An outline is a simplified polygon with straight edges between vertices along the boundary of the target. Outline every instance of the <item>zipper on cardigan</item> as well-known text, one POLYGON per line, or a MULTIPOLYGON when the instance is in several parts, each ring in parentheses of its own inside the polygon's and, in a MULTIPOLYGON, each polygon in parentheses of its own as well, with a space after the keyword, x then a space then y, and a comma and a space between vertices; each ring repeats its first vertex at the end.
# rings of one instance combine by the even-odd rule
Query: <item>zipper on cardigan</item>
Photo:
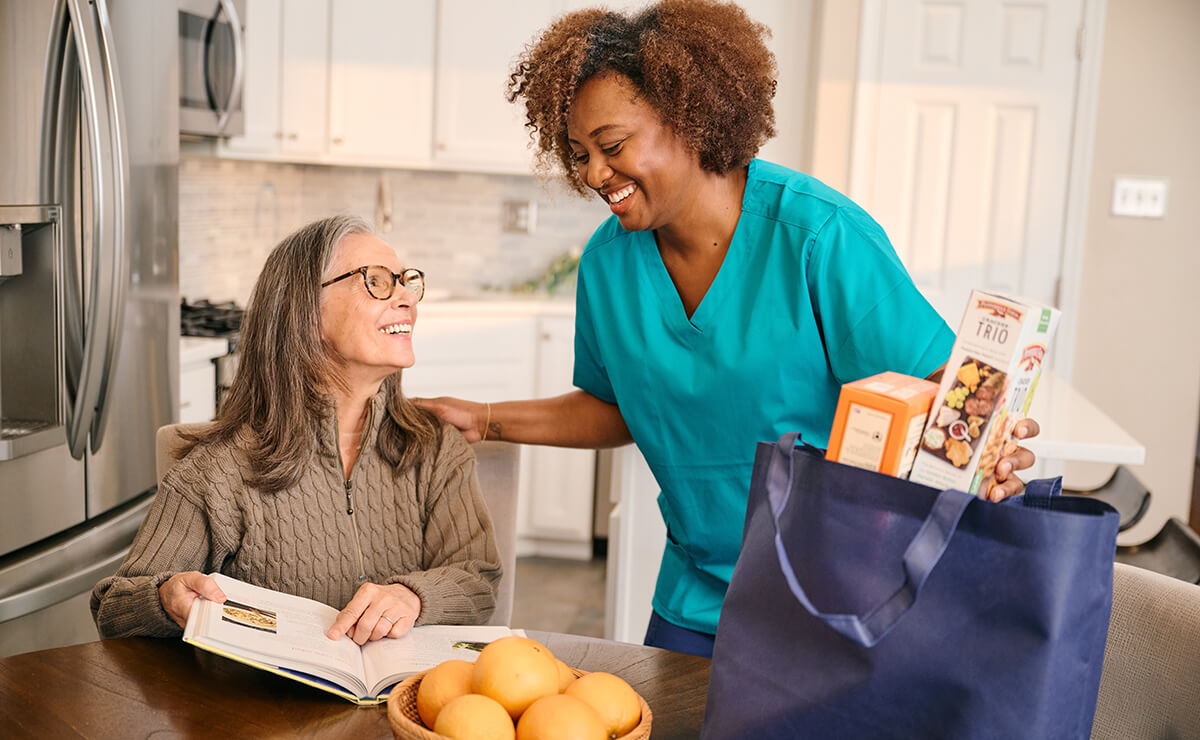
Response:
POLYGON ((346 500, 346 509, 347 513, 350 518, 358 557, 359 570, 359 574, 358 578, 359 582, 365 582, 367 578, 365 571, 365 567, 353 503, 353 494, 352 489, 353 485, 350 479, 344 479, 344 485, 346 500))

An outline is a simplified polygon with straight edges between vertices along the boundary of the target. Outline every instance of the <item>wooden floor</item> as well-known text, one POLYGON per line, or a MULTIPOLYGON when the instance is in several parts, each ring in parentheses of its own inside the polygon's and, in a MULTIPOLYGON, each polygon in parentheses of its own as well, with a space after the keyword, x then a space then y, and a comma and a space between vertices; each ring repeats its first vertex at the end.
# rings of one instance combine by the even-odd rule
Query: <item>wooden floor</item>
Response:
POLYGON ((589 561, 564 560, 540 557, 530 557, 517 559, 513 611, 510 623, 513 628, 541 630, 595 637, 604 637, 606 571, 604 559, 599 557, 589 561))

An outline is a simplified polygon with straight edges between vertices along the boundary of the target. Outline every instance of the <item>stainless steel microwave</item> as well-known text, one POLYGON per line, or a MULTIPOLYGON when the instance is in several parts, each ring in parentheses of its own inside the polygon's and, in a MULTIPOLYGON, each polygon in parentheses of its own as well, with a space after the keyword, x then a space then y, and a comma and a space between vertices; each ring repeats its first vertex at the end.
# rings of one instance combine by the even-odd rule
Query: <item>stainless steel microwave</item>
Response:
POLYGON ((244 133, 244 119, 242 101, 246 58, 244 21, 246 0, 178 0, 180 71, 180 134, 197 136, 232 136, 244 133))

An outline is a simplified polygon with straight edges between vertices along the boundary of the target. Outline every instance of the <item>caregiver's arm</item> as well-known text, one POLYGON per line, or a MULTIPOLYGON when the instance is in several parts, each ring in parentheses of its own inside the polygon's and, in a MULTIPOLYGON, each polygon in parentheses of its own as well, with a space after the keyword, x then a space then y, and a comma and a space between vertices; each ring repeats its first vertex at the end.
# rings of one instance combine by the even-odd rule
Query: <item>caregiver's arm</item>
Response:
POLYGON ((608 448, 630 443, 632 439, 618 407, 581 390, 575 390, 556 397, 530 400, 499 402, 489 404, 448 397, 411 399, 414 403, 435 413, 444 420, 458 428, 470 443, 483 439, 578 448, 608 448))

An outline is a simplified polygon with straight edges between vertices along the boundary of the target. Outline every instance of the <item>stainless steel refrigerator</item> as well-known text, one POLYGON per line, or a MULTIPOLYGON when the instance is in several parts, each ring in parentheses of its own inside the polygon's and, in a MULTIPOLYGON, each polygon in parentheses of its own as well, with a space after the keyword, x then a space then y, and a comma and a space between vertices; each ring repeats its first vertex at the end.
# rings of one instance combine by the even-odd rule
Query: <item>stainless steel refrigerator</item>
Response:
POLYGON ((177 241, 179 126, 178 18, 176 4, 159 0, 0 0, 0 309, 0 656, 96 639, 87 599, 93 584, 118 566, 156 490, 154 432, 176 416, 179 315, 177 241))

